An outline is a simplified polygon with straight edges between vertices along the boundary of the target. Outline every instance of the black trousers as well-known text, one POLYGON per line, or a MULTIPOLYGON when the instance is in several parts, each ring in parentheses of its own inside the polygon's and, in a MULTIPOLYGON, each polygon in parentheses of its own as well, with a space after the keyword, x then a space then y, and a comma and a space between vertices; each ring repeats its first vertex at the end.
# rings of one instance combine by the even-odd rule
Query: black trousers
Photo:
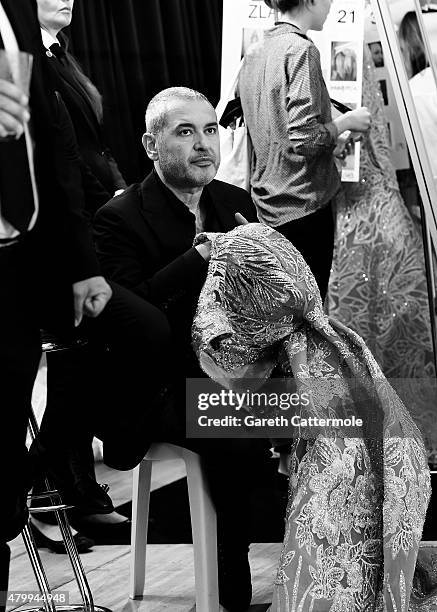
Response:
POLYGON ((9 571, 10 554, 10 550, 8 545, 4 542, 0 542, 0 612, 4 612, 6 608, 9 571))
MULTIPOLYGON (((33 285, 31 271, 27 266, 27 253, 24 245, 14 245, 0 249, 0 319, 1 323, 0 342, 0 392, 1 428, 0 461, 2 496, 0 507, 0 583, 2 591, 7 588, 7 583, 9 560, 9 550, 5 542, 15 537, 21 530, 27 517, 25 505, 26 495, 27 454, 25 447, 26 429, 33 385, 37 370, 40 356, 40 345, 39 328, 35 311, 38 296, 29 290, 33 285)), ((4 609, 0 601, 0 610, 4 609)))
MULTIPOLYGON (((152 341, 149 335, 156 333, 157 325, 150 329, 150 319, 141 319, 141 311, 147 303, 130 293, 124 301, 118 299, 123 290, 116 292, 100 318, 89 323, 91 344, 77 351, 48 355, 48 401, 41 427, 41 441, 43 446, 56 447, 60 431, 65 430, 60 439, 59 452, 63 453, 68 446, 76 449, 81 446, 86 457, 91 435, 96 434, 104 440, 104 459, 107 464, 124 469, 140 461, 146 452, 150 442, 170 442, 189 448, 202 456, 212 497, 217 511, 219 541, 231 547, 242 549, 248 545, 250 504, 255 490, 263 482, 269 485, 275 481, 276 464, 270 460, 269 441, 256 439, 186 439, 185 434, 185 364, 177 350, 161 334, 152 341), (157 387, 163 385, 173 387, 161 402, 156 396, 157 387), (129 456, 130 465, 124 465, 125 455, 129 456), (71 421, 67 432, 62 424, 71 421), (116 314, 118 318, 118 326, 113 322, 116 314), (103 343, 110 351, 102 351, 103 343), (236 515, 237 507, 242 519, 236 515)), ((199 369, 196 376, 203 376, 199 369)))
MULTIPOLYGON (((107 464, 125 469, 126 453, 130 462, 140 462, 151 442, 169 442, 189 448, 202 456, 212 497, 217 513, 219 541, 240 550, 249 544, 249 515, 255 489, 263 482, 268 486, 275 480, 276 465, 270 460, 269 441, 256 439, 186 439, 185 434, 185 380, 181 374, 184 365, 171 347, 162 351, 163 342, 157 351, 144 337, 134 332, 138 350, 135 354, 129 349, 127 337, 123 335, 117 348, 112 341, 109 351, 102 351, 100 346, 88 346, 73 352, 48 354, 48 401, 41 427, 41 444, 61 454, 69 448, 80 449, 85 459, 89 452, 91 437, 97 434, 104 442, 104 459, 107 464), (156 397, 157 386, 163 383, 168 386, 173 384, 176 390, 168 394, 163 404, 156 397), (236 507, 242 516, 241 521, 236 514, 236 507), (151 370, 150 358, 155 369, 151 370)), ((137 330, 138 321, 132 321, 132 331, 137 330)), ((104 319, 99 324, 103 334, 104 319)), ((107 319, 111 319, 111 312, 108 308, 107 319)))
POLYGON ((123 423, 129 423, 129 417, 150 411, 165 381, 166 369, 172 354, 170 330, 166 318, 158 309, 128 290, 112 282, 113 295, 102 314, 95 319, 85 319, 77 332, 89 341, 85 347, 63 352, 47 353, 47 403, 40 429, 41 444, 58 450, 88 446, 94 434, 105 440, 108 430, 116 434, 121 454, 125 443, 129 445, 129 440, 123 440, 123 423))
MULTIPOLYGON (((0 403, 2 430, 0 449, 0 461, 2 496, 0 507, 0 582, 2 586, 7 583, 9 555, 6 543, 20 533, 27 518, 26 495, 31 482, 25 441, 32 392, 41 354, 40 328, 46 328, 66 337, 73 337, 76 332, 73 325, 73 306, 71 285, 65 284, 62 276, 50 276, 42 270, 38 263, 38 251, 25 239, 22 243, 0 249, 0 277, 1 281, 0 318, 1 324, 0 365, 0 403)), ((94 339, 104 339, 117 349, 127 380, 141 380, 143 390, 146 385, 151 396, 161 383, 159 375, 163 357, 169 353, 170 332, 165 316, 157 309, 125 289, 113 285, 113 297, 100 318, 84 320, 84 326, 94 339)), ((73 357, 73 367, 66 370, 60 363, 59 370, 69 383, 62 402, 49 407, 49 422, 47 434, 54 443, 75 442, 90 435, 96 422, 101 422, 106 407, 104 403, 95 401, 100 392, 98 386, 87 387, 87 378, 77 377, 78 367, 83 374, 84 365, 78 352, 73 357)), ((93 373, 102 372, 101 364, 89 361, 84 364, 88 375, 93 380, 93 373)), ((110 374, 105 380, 104 388, 112 389, 110 374)), ((142 401, 134 388, 131 400, 142 401)), ((118 409, 123 410, 123 404, 119 404, 118 409)))
POLYGON ((284 235, 295 247, 300 252, 313 273, 321 293, 322 301, 326 298, 332 262, 334 243, 334 222, 331 204, 313 213, 301 218, 273 228, 284 235))

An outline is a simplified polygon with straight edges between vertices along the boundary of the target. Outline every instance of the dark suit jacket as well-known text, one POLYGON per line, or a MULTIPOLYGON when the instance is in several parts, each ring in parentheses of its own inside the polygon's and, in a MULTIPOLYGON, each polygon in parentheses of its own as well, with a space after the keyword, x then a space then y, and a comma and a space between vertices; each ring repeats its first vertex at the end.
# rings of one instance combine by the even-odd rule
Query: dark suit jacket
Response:
MULTIPOLYGON (((198 297, 206 276, 207 264, 192 245, 195 235, 195 217, 162 183, 156 173, 152 172, 141 184, 133 184, 121 195, 111 200, 97 212, 94 222, 94 231, 97 254, 105 275, 112 280, 130 289, 165 312, 177 335, 185 337, 190 344, 189 333, 198 297)), ((239 212, 250 221, 256 221, 255 209, 248 192, 223 182, 214 180, 204 190, 202 197, 206 208, 205 231, 226 232, 236 226, 235 213, 239 212)))
MULTIPOLYGON (((56 89, 62 96, 72 120, 82 159, 87 168, 87 172, 92 174, 99 185, 100 189, 106 196, 104 200, 99 200, 92 211, 93 215, 97 208, 111 198, 117 189, 125 188, 126 184, 111 153, 105 145, 101 127, 95 112, 81 84, 77 80, 69 66, 63 63, 53 55, 47 59, 53 82, 56 89)), ((59 38, 64 49, 68 43, 66 37, 61 34, 59 38)), ((89 208, 93 207, 93 202, 87 202, 89 208)), ((87 184, 87 176, 85 176, 85 187, 87 184)), ((42 52, 46 53, 45 47, 42 52)))
MULTIPOLYGON (((154 171, 142 183, 132 185, 121 195, 111 200, 97 212, 94 223, 96 248, 102 269, 107 277, 130 289, 162 310, 168 318, 175 343, 176 367, 172 372, 170 363, 162 364, 163 369, 167 368, 169 378, 184 387, 186 377, 196 377, 203 376, 191 346, 191 327, 199 294, 206 277, 208 265, 192 245, 195 234, 195 217, 162 183, 154 171)), ((205 230, 213 232, 226 232, 236 226, 235 213, 239 212, 250 221, 256 221, 255 208, 247 192, 231 185, 213 180, 204 190, 202 197, 206 209, 205 230)), ((147 450, 146 432, 148 428, 140 420, 144 415, 132 414, 128 405, 117 413, 118 422, 114 427, 115 435, 105 439, 105 461, 124 469, 128 465, 132 466, 141 454, 139 447, 143 444, 143 452, 147 450), (124 433, 117 437, 116 430, 124 433), (130 440, 130 446, 123 442, 130 440)), ((147 391, 147 378, 143 387, 147 391)))
MULTIPOLYGON (((12 26, 20 49, 32 53, 34 58, 30 91, 31 128, 35 146, 35 168, 40 204, 40 212, 36 226, 26 239, 35 257, 29 257, 29 266, 34 265, 38 280, 36 284, 38 295, 45 295, 40 279, 47 279, 46 287, 58 292, 62 283, 72 307, 70 283, 100 274, 100 270, 94 251, 90 229, 83 212, 83 196, 78 155, 71 124, 64 108, 57 98, 48 69, 46 56, 41 53, 42 44, 40 30, 37 18, 36 2, 32 0, 1 0, 12 26)), ((0 145, 7 147, 7 142, 0 145)))

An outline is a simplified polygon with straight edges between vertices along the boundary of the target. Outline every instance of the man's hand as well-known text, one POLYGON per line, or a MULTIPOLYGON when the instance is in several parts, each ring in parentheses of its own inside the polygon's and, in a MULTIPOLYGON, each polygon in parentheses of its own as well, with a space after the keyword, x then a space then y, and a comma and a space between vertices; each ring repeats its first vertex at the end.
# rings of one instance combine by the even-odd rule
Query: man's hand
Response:
POLYGON ((30 115, 28 108, 28 99, 17 85, 6 80, 0 78, 0 139, 13 136, 19 138, 23 132, 23 122, 29 121, 30 115))
POLYGON ((76 328, 81 323, 83 316, 96 317, 102 312, 112 295, 112 291, 110 287, 102 276, 96 276, 85 280, 74 283, 73 286, 75 321, 76 328))
MULTIPOLYGON (((211 244, 210 240, 200 244, 195 247, 198 252, 205 260, 205 261, 209 262, 211 254, 211 244)), ((245 225, 249 223, 245 217, 240 213, 235 213, 235 218, 236 222, 240 225, 245 225)))

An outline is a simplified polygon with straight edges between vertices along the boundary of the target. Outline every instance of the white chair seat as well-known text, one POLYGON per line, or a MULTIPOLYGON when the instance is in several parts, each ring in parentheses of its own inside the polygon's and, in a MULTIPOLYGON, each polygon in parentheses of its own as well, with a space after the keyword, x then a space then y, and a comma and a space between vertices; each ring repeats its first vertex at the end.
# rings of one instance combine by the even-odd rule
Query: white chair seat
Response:
POLYGON ((152 445, 143 460, 135 469, 133 473, 132 517, 131 556, 129 596, 133 599, 144 596, 148 519, 152 466, 154 461, 165 461, 180 458, 184 460, 186 468, 193 541, 196 599, 196 612, 219 612, 218 593, 216 514, 208 491, 208 487, 199 455, 187 449, 171 444, 157 443, 152 445))

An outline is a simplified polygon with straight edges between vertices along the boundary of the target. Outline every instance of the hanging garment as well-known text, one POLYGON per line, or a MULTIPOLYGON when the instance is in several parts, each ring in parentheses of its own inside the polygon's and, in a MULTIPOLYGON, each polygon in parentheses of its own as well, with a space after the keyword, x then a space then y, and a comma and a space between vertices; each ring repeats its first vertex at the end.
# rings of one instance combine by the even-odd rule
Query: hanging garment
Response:
POLYGON ((422 236, 401 196, 392 163, 387 138, 387 130, 383 112, 383 101, 369 52, 365 48, 363 78, 363 104, 369 108, 372 116, 371 128, 361 141, 360 182, 345 184, 333 203, 336 214, 336 237, 331 275, 326 303, 330 314, 358 333, 364 340, 386 376, 392 379, 420 379, 417 384, 412 384, 408 407, 423 435, 429 455, 437 454, 437 428, 435 424, 435 407, 429 400, 427 381, 435 379, 431 328, 422 236))

